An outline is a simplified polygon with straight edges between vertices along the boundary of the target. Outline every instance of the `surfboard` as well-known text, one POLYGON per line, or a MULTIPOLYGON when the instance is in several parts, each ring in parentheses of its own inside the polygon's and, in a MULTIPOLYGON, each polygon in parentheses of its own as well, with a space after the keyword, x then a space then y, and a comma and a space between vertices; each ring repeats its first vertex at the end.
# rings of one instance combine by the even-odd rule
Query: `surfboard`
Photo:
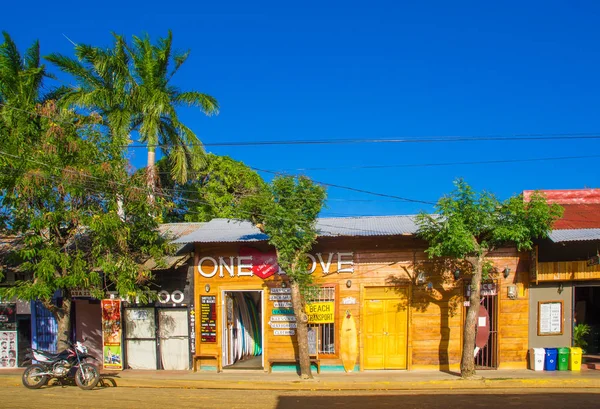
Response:
POLYGON ((351 314, 347 314, 343 320, 341 329, 340 346, 340 357, 346 372, 352 372, 354 369, 358 352, 357 332, 356 325, 354 318, 351 314))

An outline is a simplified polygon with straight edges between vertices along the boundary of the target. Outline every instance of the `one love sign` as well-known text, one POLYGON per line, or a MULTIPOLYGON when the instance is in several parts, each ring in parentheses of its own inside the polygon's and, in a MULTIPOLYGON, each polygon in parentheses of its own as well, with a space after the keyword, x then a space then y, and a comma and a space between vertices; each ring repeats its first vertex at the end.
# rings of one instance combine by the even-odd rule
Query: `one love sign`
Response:
POLYGON ((268 252, 264 253, 256 249, 248 247, 242 247, 239 251, 240 256, 252 256, 252 271, 254 275, 264 279, 273 275, 279 271, 279 267, 277 261, 276 252, 268 252))

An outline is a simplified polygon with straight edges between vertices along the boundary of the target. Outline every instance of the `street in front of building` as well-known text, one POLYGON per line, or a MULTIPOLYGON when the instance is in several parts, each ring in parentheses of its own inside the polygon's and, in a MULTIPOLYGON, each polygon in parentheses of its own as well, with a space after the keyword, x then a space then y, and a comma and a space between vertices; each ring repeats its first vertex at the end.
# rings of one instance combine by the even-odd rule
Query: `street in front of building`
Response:
POLYGON ((535 409, 554 409, 595 407, 600 397, 600 389, 563 389, 556 391, 545 389, 512 389, 441 391, 290 391, 264 390, 225 390, 153 388, 102 388, 91 391, 83 391, 75 387, 52 386, 39 390, 26 390, 19 386, 0 387, 0 399, 3 408, 43 407, 48 409, 69 407, 102 408, 129 408, 160 409, 172 407, 182 408, 275 409, 325 408, 342 407, 349 409, 354 409, 395 407, 429 409, 475 408, 498 409, 514 406, 535 409))

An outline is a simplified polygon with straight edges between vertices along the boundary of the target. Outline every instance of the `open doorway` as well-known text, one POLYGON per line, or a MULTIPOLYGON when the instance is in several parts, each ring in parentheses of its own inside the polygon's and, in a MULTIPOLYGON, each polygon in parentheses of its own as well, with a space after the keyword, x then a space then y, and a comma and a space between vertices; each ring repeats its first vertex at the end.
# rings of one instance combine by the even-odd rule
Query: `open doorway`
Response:
POLYGON ((600 355, 600 286, 596 285, 577 285, 575 288, 573 317, 575 325, 580 324, 585 324, 589 325, 590 329, 589 333, 583 338, 587 344, 584 349, 586 354, 600 355))
POLYGON ((222 347, 223 353, 223 369, 263 369, 264 365, 263 358, 263 330, 262 291, 224 291, 225 306, 223 322, 227 323, 223 327, 222 347))

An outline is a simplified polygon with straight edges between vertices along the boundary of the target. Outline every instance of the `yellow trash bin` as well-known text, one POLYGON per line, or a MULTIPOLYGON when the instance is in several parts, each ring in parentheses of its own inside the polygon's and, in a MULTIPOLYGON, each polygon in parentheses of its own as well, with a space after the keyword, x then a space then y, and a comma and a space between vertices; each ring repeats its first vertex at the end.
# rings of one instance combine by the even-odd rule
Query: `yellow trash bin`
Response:
POLYGON ((580 371, 581 369, 582 357, 582 349, 578 347, 571 347, 570 349, 569 364, 569 369, 572 371, 580 371))

